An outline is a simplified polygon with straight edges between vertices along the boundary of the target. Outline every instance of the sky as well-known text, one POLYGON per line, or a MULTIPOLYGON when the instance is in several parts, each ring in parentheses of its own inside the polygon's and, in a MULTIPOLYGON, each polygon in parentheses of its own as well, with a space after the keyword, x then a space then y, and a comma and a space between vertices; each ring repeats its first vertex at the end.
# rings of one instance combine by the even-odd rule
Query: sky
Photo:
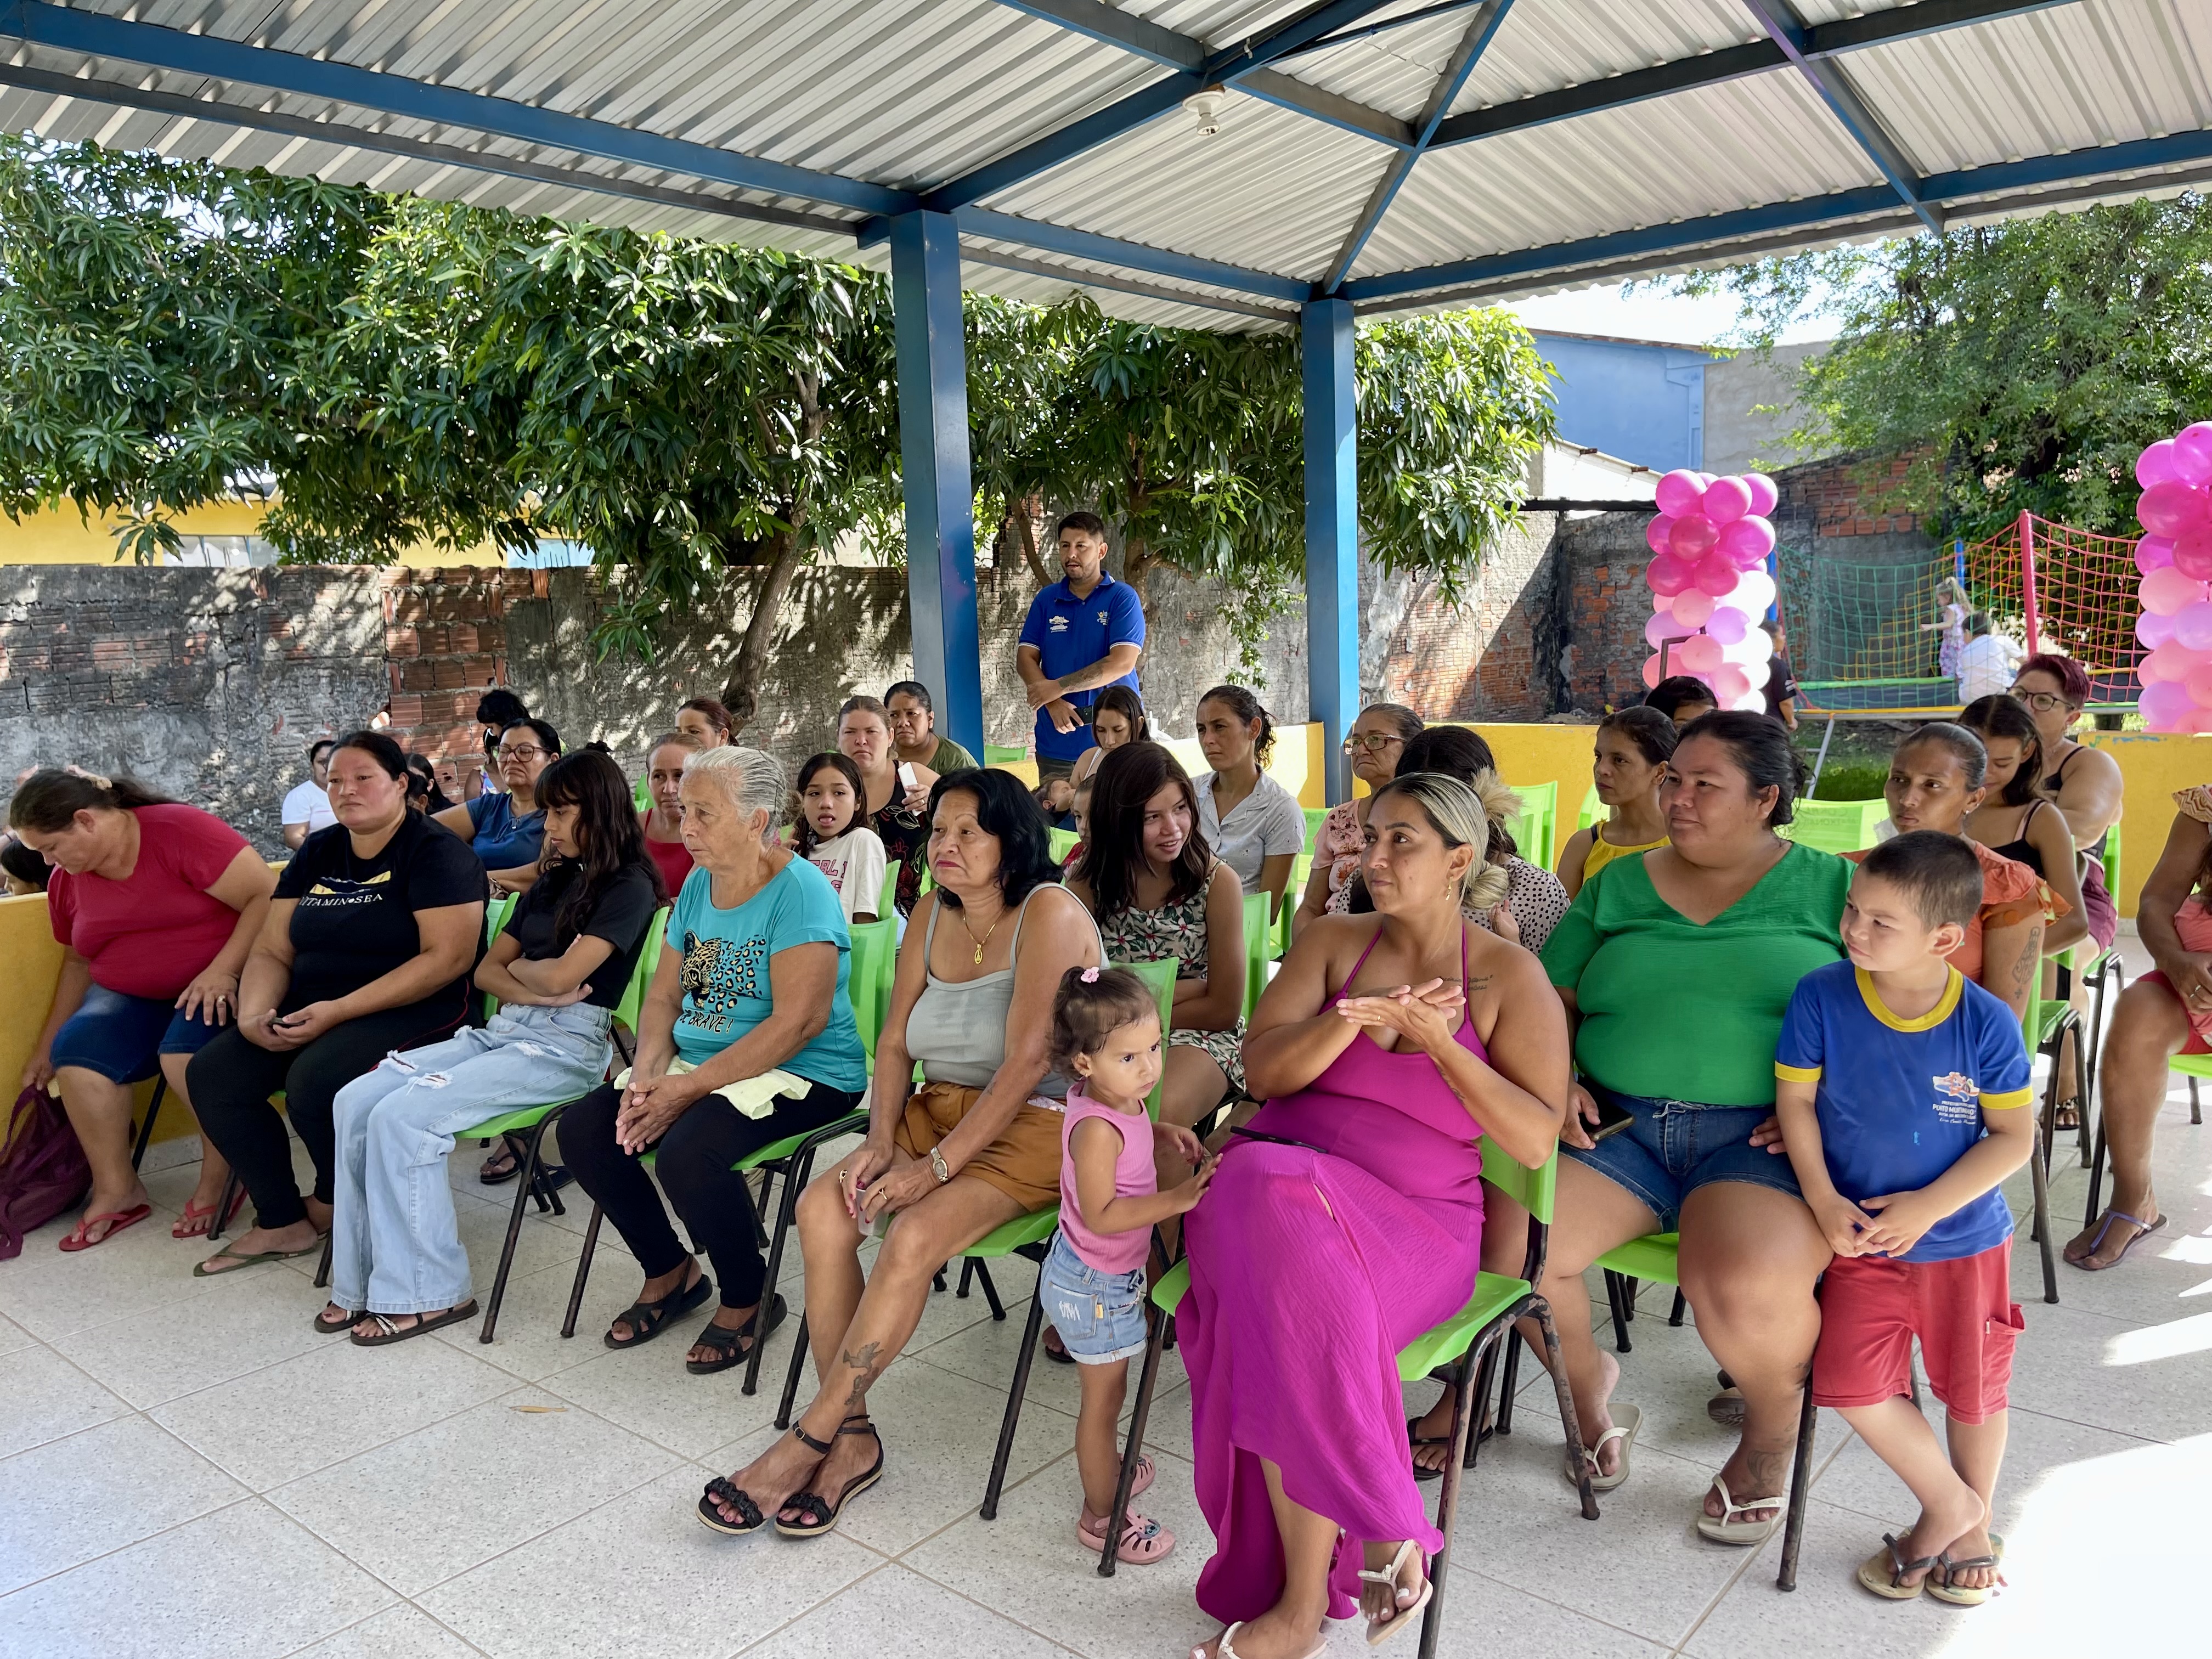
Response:
MULTIPOLYGON (((1620 284, 1609 284, 1510 302, 1504 307, 1534 329, 1704 345, 1721 338, 1733 327, 1737 312, 1735 301, 1725 296, 1694 299, 1673 294, 1658 286, 1641 286, 1626 292, 1620 284)), ((1833 323, 1821 318, 1782 335, 1782 343, 1826 338, 1833 332, 1833 323)))

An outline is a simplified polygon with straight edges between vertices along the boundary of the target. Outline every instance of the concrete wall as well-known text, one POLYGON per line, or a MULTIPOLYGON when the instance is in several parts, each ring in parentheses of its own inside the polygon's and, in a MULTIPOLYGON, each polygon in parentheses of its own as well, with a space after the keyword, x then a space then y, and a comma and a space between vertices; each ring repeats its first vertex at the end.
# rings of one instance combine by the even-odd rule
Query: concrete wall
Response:
POLYGON ((1796 402, 1796 375, 1805 361, 1829 349, 1826 342, 1778 346, 1765 355, 1747 351, 1711 362, 1705 370, 1704 386, 1705 470, 1725 476, 1754 470, 1768 471, 1818 459, 1822 452, 1798 450, 1783 440, 1802 418, 1796 402))
POLYGON ((1705 378, 1711 355, 1698 348, 1540 331, 1534 333, 1537 349, 1553 366, 1559 434, 1568 444, 1589 447, 1659 471, 1705 465, 1705 378))

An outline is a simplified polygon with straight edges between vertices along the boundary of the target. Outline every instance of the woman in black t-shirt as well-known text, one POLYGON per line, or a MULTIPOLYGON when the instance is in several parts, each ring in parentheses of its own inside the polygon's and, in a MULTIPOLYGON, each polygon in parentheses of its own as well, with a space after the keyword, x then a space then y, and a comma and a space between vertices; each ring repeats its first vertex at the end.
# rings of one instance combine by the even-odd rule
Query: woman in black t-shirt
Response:
POLYGON ((188 1066, 187 1082, 205 1134, 229 1159, 257 1206, 257 1224, 194 1270, 201 1277, 318 1249, 331 1222, 332 1104, 338 1090, 392 1052, 446 1037, 461 1024, 483 925, 486 876, 475 854, 450 832, 407 809, 405 754, 382 732, 358 732, 343 738, 331 757, 329 793, 338 823, 311 835, 277 880, 269 915, 242 973, 236 1022, 201 1048, 188 1066), (317 1172, 313 1194, 303 1200, 296 1183, 283 1120, 269 1097, 278 1090, 317 1172))
POLYGON ((395 1053, 339 1091, 336 1103, 336 1188, 331 1301, 314 1323, 327 1334, 350 1328, 355 1344, 377 1346, 474 1316, 469 1259, 458 1237, 445 1162, 457 1133, 507 1109, 580 1097, 602 1082, 613 1051, 609 1030, 665 896, 620 769, 606 754, 587 750, 556 761, 538 782, 546 822, 542 871, 476 970, 476 983, 501 1005, 484 1028, 461 1030, 448 1041, 405 1054, 395 1053))

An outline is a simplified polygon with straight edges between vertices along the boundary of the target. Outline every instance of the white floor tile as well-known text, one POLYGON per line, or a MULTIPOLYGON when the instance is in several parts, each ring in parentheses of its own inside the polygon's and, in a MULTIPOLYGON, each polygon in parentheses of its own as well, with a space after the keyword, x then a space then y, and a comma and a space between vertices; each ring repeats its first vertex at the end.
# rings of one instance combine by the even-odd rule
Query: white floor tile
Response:
POLYGON ((60 1659, 61 1656, 143 1655, 167 1659, 275 1659, 366 1617, 393 1600, 391 1590, 258 1499, 247 1499, 0 1599, 0 1659, 60 1659))
POLYGON ((0 1457, 21 1452, 128 1413, 127 1403, 52 1350, 39 1345, 0 1356, 0 1457))
MULTIPOLYGON (((480 1341, 482 1321, 446 1328, 434 1334, 432 1340, 458 1348, 524 1380, 536 1381, 606 1352, 599 1339, 613 1318, 636 1292, 638 1271, 633 1259, 618 1247, 610 1249, 603 1237, 588 1280, 574 1338, 562 1339, 559 1334, 574 1280, 573 1261, 511 1277, 491 1344, 480 1341)), ((481 1303, 489 1293, 488 1285, 478 1293, 481 1303)))
POLYGON ((757 1394, 749 1397, 741 1394, 743 1367, 707 1376, 692 1375, 684 1363, 693 1337, 712 1314, 711 1305, 703 1305, 675 1322, 652 1341, 633 1352, 610 1352, 595 1338, 577 1364, 556 1373, 541 1386, 685 1457, 696 1459, 768 1425, 773 1419, 796 1320, 791 1317, 771 1338, 757 1394))
MULTIPOLYGON (((0 1312, 44 1340, 151 1311, 203 1293, 214 1281, 194 1279, 190 1269, 212 1252, 204 1239, 181 1241, 170 1238, 168 1225, 152 1217, 82 1252, 64 1255, 54 1244, 74 1222, 74 1215, 58 1218, 27 1238, 21 1257, 0 1266, 0 1312)), ((246 1274, 265 1274, 276 1269, 264 1266, 240 1270, 246 1274)))
POLYGON ((422 1605, 494 1659, 688 1659, 733 1653, 756 1635, 799 1614, 882 1563, 880 1557, 836 1536, 799 1543, 773 1535, 728 1538, 700 1525, 693 1512, 710 1471, 687 1464, 422 1595, 422 1605))
POLYGON ((672 1455, 580 1409, 533 1389, 525 1389, 273 1491, 270 1500, 348 1556, 410 1596, 500 1554, 664 1472, 678 1462, 672 1455))
POLYGON ((356 1625, 299 1650, 291 1659, 477 1659, 480 1650, 465 1642, 415 1606, 402 1604, 375 1614, 356 1625))
POLYGON ((1060 1659, 1067 1650, 1030 1630, 900 1565, 883 1566, 764 1640, 743 1650, 746 1659, 848 1659, 860 1654, 877 1659, 933 1659, 955 1652, 963 1659, 1060 1659))
POLYGON ((513 1390, 511 1375, 426 1338, 372 1352, 356 1348, 345 1339, 308 1333, 313 1347, 291 1359, 168 1402, 151 1413, 156 1420, 256 1491, 266 1491, 513 1390))
POLYGON ((143 1417, 132 1414, 0 1461, 0 1595, 136 1542, 244 1498, 244 1487, 143 1417))
POLYGON ((221 1384, 304 1352, 324 1340, 311 1330, 312 1317, 324 1304, 324 1296, 300 1277, 264 1266, 194 1282, 205 1289, 152 1319, 136 1316, 54 1338, 52 1346, 142 1409, 221 1384))

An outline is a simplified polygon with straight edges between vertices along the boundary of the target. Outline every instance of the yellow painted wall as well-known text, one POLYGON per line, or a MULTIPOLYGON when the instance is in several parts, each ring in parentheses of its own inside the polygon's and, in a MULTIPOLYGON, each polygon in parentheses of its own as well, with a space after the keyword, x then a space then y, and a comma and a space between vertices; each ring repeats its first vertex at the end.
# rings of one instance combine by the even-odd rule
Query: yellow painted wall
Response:
MULTIPOLYGON (((52 936, 45 896, 0 896, 0 1077, 11 1097, 49 1013, 64 952, 52 936)), ((163 1119, 155 1133, 161 1138, 193 1132, 188 1115, 165 1100, 163 1119)), ((136 1091, 141 1110, 151 1094, 150 1081, 136 1091)))
POLYGON ((2170 797, 2178 790, 2212 781, 2212 738, 2180 734, 2102 732, 2081 734, 2086 744, 2113 752, 2123 771, 2124 792, 2121 834, 2119 890, 2114 896, 2123 916, 2135 916, 2141 888, 2161 852, 2176 812, 2170 797))
MULTIPOLYGON (((1326 771, 1323 763, 1323 729, 1318 722, 1277 728, 1275 747, 1267 771, 1307 808, 1326 806, 1326 771)), ((1163 739, 1163 744, 1194 779, 1209 770, 1196 738, 1163 739)), ((1034 759, 998 763, 998 766, 1019 776, 1033 789, 1038 776, 1034 759)))
MULTIPOLYGON (((73 508, 27 514, 20 523, 0 517, 0 565, 113 563, 118 551, 113 535, 118 521, 107 514, 84 520, 73 508)), ((176 528, 185 536, 251 536, 258 533, 267 503, 238 500, 192 509, 177 515, 176 528)), ((406 550, 398 562, 410 568, 501 565, 504 560, 488 543, 459 553, 425 544, 406 550)))
POLYGON ((1577 813, 1591 781, 1595 726, 1561 724, 1502 724, 1454 722, 1470 726, 1490 744, 1503 779, 1509 786, 1539 785, 1548 781, 1558 782, 1553 843, 1542 860, 1547 867, 1554 867, 1565 842, 1576 832, 1577 813))

